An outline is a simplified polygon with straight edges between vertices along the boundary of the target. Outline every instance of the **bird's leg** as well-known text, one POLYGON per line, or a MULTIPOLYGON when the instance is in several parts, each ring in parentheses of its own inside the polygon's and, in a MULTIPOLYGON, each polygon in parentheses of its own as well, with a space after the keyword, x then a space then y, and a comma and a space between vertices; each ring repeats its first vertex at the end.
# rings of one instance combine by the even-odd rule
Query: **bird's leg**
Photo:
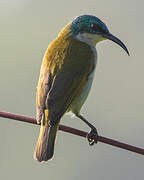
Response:
POLYGON ((87 138, 89 142, 89 145, 94 145, 94 143, 98 143, 94 140, 96 139, 94 138, 98 136, 97 129, 90 123, 81 115, 75 115, 88 125, 91 129, 91 131, 87 134, 87 138))

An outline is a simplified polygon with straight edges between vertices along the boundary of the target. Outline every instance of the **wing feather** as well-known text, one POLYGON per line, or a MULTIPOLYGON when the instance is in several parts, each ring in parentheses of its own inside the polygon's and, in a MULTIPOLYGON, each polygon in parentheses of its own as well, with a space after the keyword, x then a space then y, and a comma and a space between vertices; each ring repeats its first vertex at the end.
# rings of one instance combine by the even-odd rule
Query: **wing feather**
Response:
POLYGON ((75 97, 79 95, 82 89, 85 84, 86 80, 86 76, 83 76, 78 73, 76 73, 72 72, 72 73, 65 74, 67 73, 61 73, 55 76, 52 86, 48 94, 46 101, 46 107, 49 111, 49 119, 51 120, 51 124, 55 124, 63 115, 68 109, 71 104, 75 98, 75 97))
POLYGON ((51 124, 55 124, 63 115, 68 109, 74 98, 79 95, 81 91, 87 80, 88 76, 94 69, 94 56, 90 46, 84 43, 79 41, 72 38, 67 40, 60 39, 55 40, 50 46, 46 52, 43 61, 41 68, 40 76, 38 84, 37 93, 37 102, 36 100, 37 108, 37 122, 41 123, 40 122, 43 116, 45 109, 48 109, 48 118, 51 124))
POLYGON ((47 72, 43 75, 42 73, 39 79, 39 82, 37 88, 36 103, 36 119, 38 124, 40 124, 42 119, 43 113, 44 115, 44 110, 46 109, 45 104, 45 100, 46 102, 47 95, 51 87, 52 81, 52 76, 50 72, 47 72))

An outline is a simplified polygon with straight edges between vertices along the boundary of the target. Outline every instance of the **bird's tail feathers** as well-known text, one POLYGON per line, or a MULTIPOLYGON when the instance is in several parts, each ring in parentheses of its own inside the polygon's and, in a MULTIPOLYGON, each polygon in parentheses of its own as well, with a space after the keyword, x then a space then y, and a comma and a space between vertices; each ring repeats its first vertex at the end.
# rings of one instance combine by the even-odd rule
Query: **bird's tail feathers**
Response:
POLYGON ((58 129, 59 123, 57 123, 57 124, 53 126, 45 125, 41 125, 39 137, 37 143, 34 154, 34 159, 38 160, 39 162, 46 161, 52 158, 54 153, 54 147, 56 136, 57 131, 58 129))

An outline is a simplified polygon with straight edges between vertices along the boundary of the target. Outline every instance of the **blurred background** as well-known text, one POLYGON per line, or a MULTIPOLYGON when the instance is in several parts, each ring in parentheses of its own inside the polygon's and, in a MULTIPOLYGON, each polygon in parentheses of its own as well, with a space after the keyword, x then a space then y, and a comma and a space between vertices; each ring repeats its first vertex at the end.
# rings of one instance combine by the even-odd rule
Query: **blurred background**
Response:
MULTIPOLYGON (((129 49, 131 56, 128 57, 124 50, 114 43, 108 40, 102 42, 97 45, 98 55, 98 61, 96 74, 91 92, 81 112, 96 126, 100 135, 108 137, 144 148, 144 61, 143 57, 144 29, 144 14, 143 9, 144 5, 144 1, 140 0, 135 0, 119 1, 111 0, 107 1, 103 0, 99 1, 91 0, 90 1, 76 0, 71 1, 63 0, 59 1, 55 0, 50 1, 46 0, 41 1, 27 0, 0 0, 0 82, 1 86, 0 91, 0 110, 21 114, 33 117, 35 117, 35 96, 40 67, 44 53, 47 47, 65 25, 75 17, 84 14, 91 14, 97 16, 106 23, 112 33, 123 41, 129 49)), ((33 160, 33 153, 39 132, 39 127, 31 124, 0 118, 0 179, 13 179, 18 180, 33 179, 37 180, 42 179, 51 179, 55 180, 59 179, 66 180, 80 179, 85 180, 89 179, 110 180, 115 179, 119 180, 123 179, 132 180, 144 178, 144 161, 143 156, 108 145, 99 143, 91 148, 85 139, 59 131, 55 148, 55 155, 52 161, 45 163, 39 163, 33 160)), ((85 124, 79 120, 66 115, 60 123, 84 130, 89 131, 85 124)))

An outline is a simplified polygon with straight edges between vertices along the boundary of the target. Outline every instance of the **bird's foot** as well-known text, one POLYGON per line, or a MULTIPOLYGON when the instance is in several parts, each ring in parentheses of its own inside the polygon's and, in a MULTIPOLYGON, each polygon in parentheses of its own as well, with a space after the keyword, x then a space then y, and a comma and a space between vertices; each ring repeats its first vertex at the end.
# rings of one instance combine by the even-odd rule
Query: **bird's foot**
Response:
POLYGON ((94 145, 94 143, 97 143, 97 139, 98 135, 97 130, 94 126, 94 128, 92 128, 90 132, 87 134, 87 138, 90 146, 94 145))

